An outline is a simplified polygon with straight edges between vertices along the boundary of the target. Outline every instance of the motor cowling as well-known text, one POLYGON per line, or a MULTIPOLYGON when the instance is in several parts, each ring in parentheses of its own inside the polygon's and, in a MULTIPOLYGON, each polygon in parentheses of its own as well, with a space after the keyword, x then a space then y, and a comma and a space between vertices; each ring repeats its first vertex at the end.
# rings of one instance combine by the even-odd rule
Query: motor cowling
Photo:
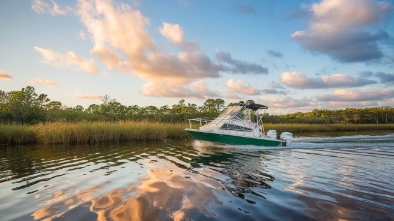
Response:
POLYGON ((289 132, 283 132, 282 134, 281 132, 280 138, 281 140, 292 141, 293 139, 293 134, 289 132))
POLYGON ((271 138, 272 139, 276 139, 277 137, 277 131, 275 130, 268 130, 267 133, 267 137, 271 138))

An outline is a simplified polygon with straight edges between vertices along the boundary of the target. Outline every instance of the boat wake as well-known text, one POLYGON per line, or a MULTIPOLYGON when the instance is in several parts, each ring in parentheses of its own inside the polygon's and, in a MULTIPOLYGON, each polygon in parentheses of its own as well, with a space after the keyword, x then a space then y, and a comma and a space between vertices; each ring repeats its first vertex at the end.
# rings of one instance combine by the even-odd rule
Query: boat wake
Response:
POLYGON ((197 148, 227 148, 245 149, 272 150, 276 150, 299 149, 326 149, 353 148, 364 148, 374 146, 372 147, 387 148, 394 148, 394 134, 389 134, 387 135, 382 135, 378 136, 366 135, 346 136, 334 137, 309 137, 295 138, 290 142, 287 143, 287 146, 270 147, 249 145, 226 145, 203 141, 194 141, 193 146, 197 148))

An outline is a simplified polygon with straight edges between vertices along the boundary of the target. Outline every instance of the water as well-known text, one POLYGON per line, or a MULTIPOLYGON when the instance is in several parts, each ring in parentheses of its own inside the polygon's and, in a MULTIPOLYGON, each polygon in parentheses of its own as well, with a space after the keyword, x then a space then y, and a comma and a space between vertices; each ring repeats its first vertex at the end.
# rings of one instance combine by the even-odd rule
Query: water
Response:
POLYGON ((315 137, 295 139, 288 147, 244 147, 208 145, 197 142, 179 142, 173 141, 149 144, 126 144, 90 146, 32 146, 0 147, 0 220, 257 220, 394 220, 394 134, 381 136, 347 136, 330 138, 315 137))

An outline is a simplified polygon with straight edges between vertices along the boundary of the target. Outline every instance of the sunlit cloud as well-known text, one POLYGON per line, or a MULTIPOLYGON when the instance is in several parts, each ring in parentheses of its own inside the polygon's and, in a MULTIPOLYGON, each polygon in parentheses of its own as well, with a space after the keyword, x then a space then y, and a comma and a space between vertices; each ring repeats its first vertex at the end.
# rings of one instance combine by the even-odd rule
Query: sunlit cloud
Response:
POLYGON ((173 42, 179 43, 183 50, 177 54, 170 54, 160 51, 149 34, 147 28, 150 24, 149 19, 143 16, 141 12, 126 4, 120 4, 110 1, 85 1, 79 0, 78 3, 79 14, 82 22, 86 27, 92 38, 94 46, 91 52, 110 68, 135 74, 149 81, 153 81, 164 78, 170 79, 173 84, 179 85, 189 83, 195 80, 206 78, 215 78, 219 77, 219 70, 216 64, 206 55, 197 50, 183 47, 185 42, 183 38, 183 33, 180 25, 164 23, 162 28, 160 29, 166 38, 173 42))
POLYGON ((183 31, 181 27, 177 24, 171 24, 163 22, 163 27, 162 27, 159 29, 161 34, 167 38, 172 42, 175 44, 180 44, 184 42, 183 37, 183 31))
POLYGON ((9 80, 13 79, 12 78, 6 71, 0 70, 0 79, 9 80))
POLYGON ((40 53, 44 58, 43 62, 49 64, 53 65, 60 68, 65 68, 69 67, 73 69, 91 73, 97 73, 98 71, 93 61, 84 59, 78 56, 73 52, 71 51, 66 52, 66 54, 62 54, 57 52, 55 52, 50 49, 44 49, 37 46, 33 48, 40 53))
POLYGON ((182 98, 203 99, 207 99, 213 97, 221 97, 221 95, 217 92, 209 89, 206 84, 202 81, 197 81, 190 85, 174 85, 169 83, 165 81, 156 81, 145 84, 140 91, 147 96, 162 97, 182 98))
POLYGON ((60 6, 53 0, 33 0, 32 5, 32 10, 39 14, 49 13, 53 15, 65 15, 70 12, 72 12, 72 8, 71 8, 67 6, 60 6))
POLYGON ((354 77, 350 75, 340 74, 326 75, 312 78, 307 76, 302 73, 298 72, 285 72, 280 75, 280 81, 290 87, 301 89, 315 89, 328 88, 351 87, 358 87, 377 83, 376 81, 359 77, 354 77))
POLYGON ((30 81, 30 84, 37 85, 35 84, 40 85, 45 85, 51 87, 55 87, 59 86, 54 82, 49 80, 36 79, 34 79, 30 81))
POLYGON ((304 47, 309 50, 326 54, 332 58, 341 62, 350 62, 369 61, 375 59, 379 59, 384 55, 379 44, 384 40, 390 38, 383 28, 392 16, 393 8, 392 4, 388 2, 376 2, 373 0, 325 0, 308 6, 302 5, 311 15, 308 29, 295 32, 290 36, 304 47))
MULTIPOLYGON (((228 52, 216 52, 217 62, 212 61, 210 57, 199 49, 199 45, 195 41, 185 40, 183 30, 179 24, 163 22, 158 31, 172 44, 179 49, 177 53, 168 53, 155 43, 148 31, 150 20, 130 4, 108 0, 77 0, 77 4, 74 10, 87 30, 79 33, 80 39, 91 39, 94 47, 89 51, 109 68, 124 72, 128 72, 148 81, 141 91, 148 96, 166 96, 173 97, 183 93, 177 90, 185 89, 184 94, 198 92, 199 81, 208 78, 220 78, 220 72, 242 74, 268 74, 268 69, 258 64, 235 59, 228 52), (151 85, 156 85, 164 79, 166 81, 162 86, 167 88, 168 92, 157 90, 151 90, 151 85)), ((44 56, 43 62, 62 68, 70 67, 75 69, 93 73, 98 72, 93 61, 81 58, 71 51, 63 54, 47 49, 36 47, 34 48, 44 56)), ((31 7, 38 13, 45 13, 56 8, 61 9, 54 0, 47 1, 35 0, 31 7)), ((206 88, 206 92, 196 97, 202 97, 216 93, 206 88)))
POLYGON ((256 88, 250 85, 245 84, 243 81, 239 80, 236 81, 232 79, 231 79, 226 83, 226 87, 230 90, 229 91, 226 95, 227 98, 232 99, 239 99, 246 95, 252 95, 273 94, 279 94, 286 95, 288 92, 280 85, 274 82, 270 83, 267 88, 256 88))
POLYGON ((98 100, 100 100, 104 97, 101 95, 91 95, 87 93, 76 92, 75 96, 76 98, 87 99, 98 100))
POLYGON ((189 52, 198 51, 199 47, 195 42, 191 41, 185 41, 183 37, 183 30, 181 26, 177 24, 172 24, 163 22, 163 26, 159 29, 160 33, 165 37, 173 44, 189 52))
POLYGON ((226 87, 231 90, 241 94, 253 95, 257 95, 260 94, 260 91, 257 89, 249 85, 244 84, 241 80, 236 81, 232 79, 231 79, 226 83, 226 87))
POLYGON ((316 97, 318 101, 323 101, 323 102, 327 101, 344 102, 353 102, 376 101, 381 101, 394 98, 394 89, 370 88, 372 89, 358 89, 360 90, 352 89, 340 89, 335 91, 331 94, 326 95, 322 94, 317 95, 316 97))

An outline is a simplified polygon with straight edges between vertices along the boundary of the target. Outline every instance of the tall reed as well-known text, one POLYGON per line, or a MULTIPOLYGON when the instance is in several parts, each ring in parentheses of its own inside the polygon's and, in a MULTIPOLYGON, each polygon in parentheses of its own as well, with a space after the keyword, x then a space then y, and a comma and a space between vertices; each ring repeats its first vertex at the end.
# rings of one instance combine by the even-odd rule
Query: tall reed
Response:
POLYGON ((184 139, 188 134, 184 131, 185 125, 181 124, 177 124, 142 121, 138 122, 126 121, 128 122, 117 122, 113 123, 105 122, 91 122, 69 123, 59 123, 61 122, 36 125, 36 131, 38 143, 45 144, 52 144, 56 143, 67 144, 74 144, 97 143, 106 142, 137 141, 148 141, 168 139, 184 139))
POLYGON ((6 145, 13 144, 35 143, 37 142, 35 133, 33 127, 24 125, 12 124, 0 124, 0 144, 6 145))

